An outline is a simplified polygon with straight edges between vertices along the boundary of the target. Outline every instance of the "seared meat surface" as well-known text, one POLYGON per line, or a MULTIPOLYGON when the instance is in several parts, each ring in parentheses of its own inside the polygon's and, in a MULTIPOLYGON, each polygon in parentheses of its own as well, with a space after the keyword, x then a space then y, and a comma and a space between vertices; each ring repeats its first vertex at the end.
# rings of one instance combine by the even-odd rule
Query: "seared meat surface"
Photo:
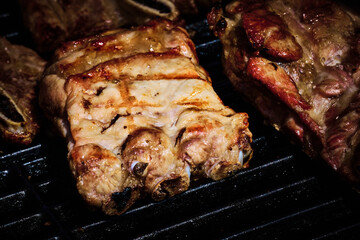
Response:
POLYGON ((14 45, 4 38, 0 37, 0 112, 0 123, 1 137, 6 141, 10 143, 23 144, 30 144, 37 133, 39 128, 36 113, 37 100, 36 95, 36 88, 37 82, 44 69, 46 62, 38 56, 36 52, 23 46, 14 45))
POLYGON ((150 196, 155 200, 161 200, 184 191, 189 187, 190 179, 209 178, 216 180, 229 176, 246 166, 252 152, 250 145, 252 136, 248 129, 248 117, 246 113, 237 113, 223 105, 211 86, 211 80, 206 72, 198 63, 194 46, 185 30, 166 20, 157 20, 136 28, 115 30, 91 37, 67 43, 61 48, 57 50, 54 63, 46 70, 40 86, 40 103, 45 113, 55 124, 68 141, 69 159, 72 172, 76 179, 79 192, 89 204, 100 208, 107 214, 121 214, 142 196, 150 196))
POLYGON ((209 25, 214 32, 221 40, 223 47, 223 65, 225 73, 234 85, 265 117, 275 127, 291 135, 294 140, 302 145, 305 152, 314 157, 322 157, 329 165, 351 181, 359 182, 360 146, 360 94, 359 90, 360 82, 360 19, 357 15, 342 8, 332 2, 319 0, 313 1, 283 0, 259 1, 238 1, 230 2, 224 9, 216 6, 208 16, 209 25))

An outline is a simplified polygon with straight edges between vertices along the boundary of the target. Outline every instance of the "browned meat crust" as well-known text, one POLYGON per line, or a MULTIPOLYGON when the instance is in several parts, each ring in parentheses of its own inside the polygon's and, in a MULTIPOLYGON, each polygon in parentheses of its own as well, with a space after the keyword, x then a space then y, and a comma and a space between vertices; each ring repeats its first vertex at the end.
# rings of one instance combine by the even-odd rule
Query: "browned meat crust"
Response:
POLYGON ((27 144, 31 143, 38 131, 39 126, 38 125, 36 113, 36 105, 37 107, 35 88, 38 79, 42 73, 45 66, 45 61, 40 58, 34 51, 23 46, 13 45, 4 38, 0 37, 0 104, 1 108, 0 115, 0 123, 1 137, 10 143, 23 144, 27 144))
POLYGON ((240 92, 257 107, 267 120, 277 128, 290 134, 294 140, 300 143, 308 154, 314 157, 321 156, 330 166, 338 171, 349 180, 359 182, 360 109, 359 86, 360 69, 359 32, 360 22, 359 17, 329 1, 306 1, 290 0, 254 1, 238 0, 230 3, 223 9, 219 6, 213 9, 208 16, 209 25, 216 35, 220 38, 223 45, 223 64, 225 73, 240 92))
POLYGON ((57 51, 55 61, 45 72, 40 89, 40 103, 46 115, 53 121, 68 140, 69 159, 72 172, 76 179, 79 192, 89 204, 101 208, 106 214, 120 214, 130 207, 137 199, 145 195, 150 196, 155 200, 161 200, 187 190, 191 179, 208 178, 216 180, 229 176, 246 166, 252 152, 250 145, 252 136, 248 128, 248 117, 246 113, 236 113, 224 105, 213 90, 209 76, 198 63, 194 46, 185 30, 166 20, 156 20, 134 29, 120 29, 76 41, 67 43, 57 51))

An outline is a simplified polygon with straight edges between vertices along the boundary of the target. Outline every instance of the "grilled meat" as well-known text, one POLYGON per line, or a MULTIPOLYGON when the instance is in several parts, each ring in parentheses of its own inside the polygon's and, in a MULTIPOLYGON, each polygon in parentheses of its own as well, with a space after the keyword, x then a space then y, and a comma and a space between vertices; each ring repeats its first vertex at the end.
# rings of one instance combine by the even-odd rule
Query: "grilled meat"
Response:
POLYGON ((0 37, 0 103, 1 107, 0 114, 0 123, 1 137, 7 142, 19 144, 28 144, 32 142, 39 128, 36 115, 36 96, 35 89, 37 81, 44 69, 46 62, 39 57, 34 51, 23 46, 15 45, 12 44, 4 38, 0 37))
POLYGON ((270 123, 278 129, 288 133, 303 146, 304 151, 313 157, 322 157, 329 165, 351 181, 359 182, 360 146, 360 94, 359 90, 360 82, 360 37, 359 32, 360 20, 357 15, 342 8, 332 2, 319 0, 313 1, 284 0, 258 1, 239 1, 230 2, 223 10, 220 6, 214 8, 208 15, 209 26, 221 40, 223 47, 223 65, 225 73, 237 89, 250 101, 254 104, 270 123))
POLYGON ((168 0, 124 0, 120 1, 112 0, 61 0, 57 1, 37 0, 27 1, 29 0, 19 0, 23 15, 24 23, 32 34, 33 38, 38 50, 46 53, 51 52, 65 41, 93 35, 100 32, 126 25, 140 24, 149 19, 155 17, 164 17, 172 20, 177 18, 179 13, 172 1, 168 0))
POLYGON ((233 174, 246 165, 252 153, 250 145, 252 136, 248 129, 248 117, 246 113, 236 113, 229 108, 224 106, 212 88, 209 76, 198 63, 194 46, 186 31, 167 20, 156 20, 134 29, 120 29, 76 41, 69 42, 56 51, 56 60, 45 72, 40 89, 40 103, 45 113, 58 127, 62 134, 67 138, 71 170, 77 181, 77 187, 80 193, 89 204, 99 207, 107 214, 121 214, 142 196, 150 196, 155 200, 160 200, 184 191, 189 187, 190 179, 207 178, 217 180, 233 174))
POLYGON ((190 15, 199 14, 199 12, 209 10, 210 8, 217 0, 171 0, 174 4, 181 14, 190 15))

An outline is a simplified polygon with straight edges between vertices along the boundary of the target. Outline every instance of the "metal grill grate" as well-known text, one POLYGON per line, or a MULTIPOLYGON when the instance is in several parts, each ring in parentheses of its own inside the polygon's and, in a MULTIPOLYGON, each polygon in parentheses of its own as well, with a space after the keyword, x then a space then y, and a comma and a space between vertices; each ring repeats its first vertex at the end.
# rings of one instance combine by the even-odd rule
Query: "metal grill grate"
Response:
MULTIPOLYGON (((188 30, 196 33, 193 38, 196 45, 201 64, 209 71, 216 91, 225 103, 237 111, 249 112, 250 118, 250 128, 254 135, 254 145, 255 153, 249 168, 242 171, 235 176, 216 182, 194 183, 189 191, 160 202, 155 202, 146 199, 138 203, 122 216, 109 217, 88 208, 83 202, 76 190, 66 159, 66 144, 61 140, 40 136, 31 147, 20 149, 4 149, 0 157, 0 239, 110 239, 114 238, 129 239, 212 239, 358 239, 360 232, 360 197, 345 183, 341 182, 329 168, 322 163, 310 159, 295 146, 291 145, 283 135, 263 124, 263 118, 248 104, 244 103, 221 71, 220 55, 221 45, 208 30, 205 20, 188 25, 188 30)), ((22 26, 15 4, 0 9, 1 35, 6 36, 10 41, 31 46, 26 30, 22 26)))

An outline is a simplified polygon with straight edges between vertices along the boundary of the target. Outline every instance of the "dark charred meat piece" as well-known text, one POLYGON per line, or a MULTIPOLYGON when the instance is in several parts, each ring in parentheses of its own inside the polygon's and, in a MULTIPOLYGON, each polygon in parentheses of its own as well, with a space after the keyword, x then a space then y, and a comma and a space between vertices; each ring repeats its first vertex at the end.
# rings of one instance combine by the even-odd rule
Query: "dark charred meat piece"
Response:
POLYGON ((154 18, 159 17, 183 23, 180 15, 192 15, 197 14, 203 9, 208 10, 216 0, 85 0, 60 0, 56 1, 42 0, 19 0, 23 15, 24 23, 30 31, 32 35, 38 51, 44 53, 51 53, 65 41, 72 40, 93 35, 108 30, 118 28, 124 26, 133 26, 142 24, 147 21, 154 18))
POLYGON ((234 85, 265 117, 268 121, 278 129, 288 133, 294 140, 302 145, 305 152, 314 158, 321 157, 333 168, 339 172, 347 179, 354 182, 360 183, 359 169, 360 159, 358 154, 360 147, 360 100, 359 96, 360 78, 360 46, 359 42, 360 18, 354 13, 342 8, 333 2, 322 0, 318 1, 280 0, 263 1, 259 0, 237 0, 230 3, 223 9, 218 7, 213 9, 208 15, 208 20, 210 27, 221 40, 223 47, 223 63, 224 71, 234 85))
POLYGON ((187 15, 191 15, 198 14, 203 11, 207 11, 214 5, 217 0, 171 0, 174 4, 181 14, 187 15))
POLYGON ((30 144, 38 131, 38 125, 36 115, 36 105, 37 107, 35 88, 38 79, 42 73, 46 62, 39 57, 34 51, 23 46, 13 45, 4 38, 0 37, 0 123, 1 137, 10 143, 23 144, 30 144))
POLYGON ((163 19, 149 22, 137 28, 115 30, 77 41, 69 42, 56 51, 54 63, 48 67, 40 84, 40 104, 46 114, 57 126, 68 140, 69 159, 72 172, 76 179, 79 192, 89 204, 99 207, 107 214, 120 214, 130 207, 138 198, 146 195, 157 201, 188 190, 190 179, 207 178, 217 180, 232 175, 247 165, 252 153, 251 145, 252 135, 248 129, 248 115, 244 113, 236 113, 222 103, 212 87, 211 80, 206 72, 198 63, 194 45, 186 31, 169 20, 163 19))
POLYGON ((117 28, 121 26, 128 25, 142 24, 145 21, 155 17, 161 17, 173 20, 177 18, 179 13, 174 4, 171 0, 150 0, 146 1, 138 0, 124 0, 120 1, 114 0, 61 0, 57 1, 39 0, 20 0, 20 5, 22 9, 23 17, 25 24, 32 34, 35 43, 39 52, 51 52, 65 41, 93 35, 103 31, 117 28))

